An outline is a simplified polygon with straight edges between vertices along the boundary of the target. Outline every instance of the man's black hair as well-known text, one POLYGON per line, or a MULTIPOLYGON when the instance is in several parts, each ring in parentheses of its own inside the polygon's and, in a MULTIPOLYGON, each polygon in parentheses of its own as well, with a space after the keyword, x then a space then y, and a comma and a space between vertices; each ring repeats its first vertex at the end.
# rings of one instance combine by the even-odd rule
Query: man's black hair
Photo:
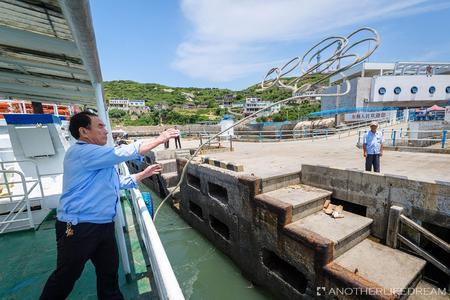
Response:
POLYGON ((89 111, 83 111, 72 116, 70 120, 69 129, 70 133, 77 141, 80 137, 79 128, 83 127, 84 128, 88 128, 91 124, 91 117, 98 116, 94 113, 89 111))

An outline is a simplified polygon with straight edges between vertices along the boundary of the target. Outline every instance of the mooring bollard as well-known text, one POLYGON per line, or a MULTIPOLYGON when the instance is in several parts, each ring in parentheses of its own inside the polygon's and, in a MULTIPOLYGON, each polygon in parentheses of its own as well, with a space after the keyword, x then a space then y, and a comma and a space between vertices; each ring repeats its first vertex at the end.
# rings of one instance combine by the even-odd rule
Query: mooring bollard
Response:
POLYGON ((392 135, 393 146, 397 145, 396 144, 396 130, 393 130, 392 135))
POLYGON ((442 136, 441 147, 443 149, 445 148, 445 144, 447 135, 447 130, 443 130, 442 136))
POLYGON ((398 206, 391 206, 389 213, 388 222, 387 234, 386 241, 386 245, 392 248, 397 248, 397 235, 399 231, 400 221, 400 217, 403 212, 403 208, 398 206))

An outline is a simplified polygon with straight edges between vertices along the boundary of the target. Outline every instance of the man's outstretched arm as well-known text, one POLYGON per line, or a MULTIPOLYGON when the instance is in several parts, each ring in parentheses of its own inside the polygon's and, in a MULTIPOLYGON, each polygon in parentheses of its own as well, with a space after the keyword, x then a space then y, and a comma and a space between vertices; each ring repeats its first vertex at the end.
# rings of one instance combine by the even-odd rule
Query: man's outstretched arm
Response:
POLYGON ((155 174, 160 174, 161 170, 162 172, 162 168, 159 164, 155 164, 149 166, 142 171, 138 173, 127 176, 120 176, 120 189, 127 189, 136 188, 138 187, 138 183, 142 181, 142 180, 155 174))
POLYGON ((176 138, 179 134, 179 130, 173 129, 168 129, 160 134, 156 139, 148 140, 143 140, 140 146, 139 150, 139 154, 141 155, 145 155, 146 153, 159 145, 164 143, 172 138, 176 138))

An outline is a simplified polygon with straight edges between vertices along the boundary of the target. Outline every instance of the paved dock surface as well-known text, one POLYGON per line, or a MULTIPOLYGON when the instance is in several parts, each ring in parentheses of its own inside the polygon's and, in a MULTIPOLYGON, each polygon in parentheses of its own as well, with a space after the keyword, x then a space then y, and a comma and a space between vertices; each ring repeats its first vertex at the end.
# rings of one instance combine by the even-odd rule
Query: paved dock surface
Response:
MULTIPOLYGON (((342 137, 342 138, 333 137, 326 139, 304 140, 280 142, 233 142, 234 151, 204 155, 213 159, 222 160, 244 165, 244 173, 252 174, 265 178, 286 173, 299 171, 302 164, 312 164, 343 168, 351 168, 364 170, 364 158, 361 149, 356 147, 357 136, 342 137)), ((444 181, 450 181, 450 155, 442 154, 385 151, 381 161, 381 172, 388 174, 407 176, 415 179, 431 181, 437 180, 444 181)))

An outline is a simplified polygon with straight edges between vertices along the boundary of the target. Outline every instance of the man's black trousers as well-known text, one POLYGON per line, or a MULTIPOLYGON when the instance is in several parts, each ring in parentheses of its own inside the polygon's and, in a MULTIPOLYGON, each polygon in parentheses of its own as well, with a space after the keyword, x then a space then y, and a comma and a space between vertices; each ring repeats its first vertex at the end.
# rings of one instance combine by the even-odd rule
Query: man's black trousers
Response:
POLYGON ((74 232, 72 236, 66 236, 66 223, 57 221, 55 225, 56 229, 57 253, 57 265, 56 269, 50 276, 45 286, 40 299, 65 299, 71 292, 76 281, 80 276, 84 268, 86 262, 90 259, 95 267, 97 280, 97 295, 99 299, 123 299, 118 284, 118 269, 119 259, 115 236, 114 223, 99 224, 87 223, 80 223, 71 227, 74 232))
POLYGON ((178 136, 176 137, 175 138, 175 143, 176 149, 180 148, 181 150, 181 144, 180 137, 178 136))
POLYGON ((372 165, 373 167, 374 172, 380 172, 380 154, 367 154, 365 165, 365 170, 368 171, 372 171, 372 165))

